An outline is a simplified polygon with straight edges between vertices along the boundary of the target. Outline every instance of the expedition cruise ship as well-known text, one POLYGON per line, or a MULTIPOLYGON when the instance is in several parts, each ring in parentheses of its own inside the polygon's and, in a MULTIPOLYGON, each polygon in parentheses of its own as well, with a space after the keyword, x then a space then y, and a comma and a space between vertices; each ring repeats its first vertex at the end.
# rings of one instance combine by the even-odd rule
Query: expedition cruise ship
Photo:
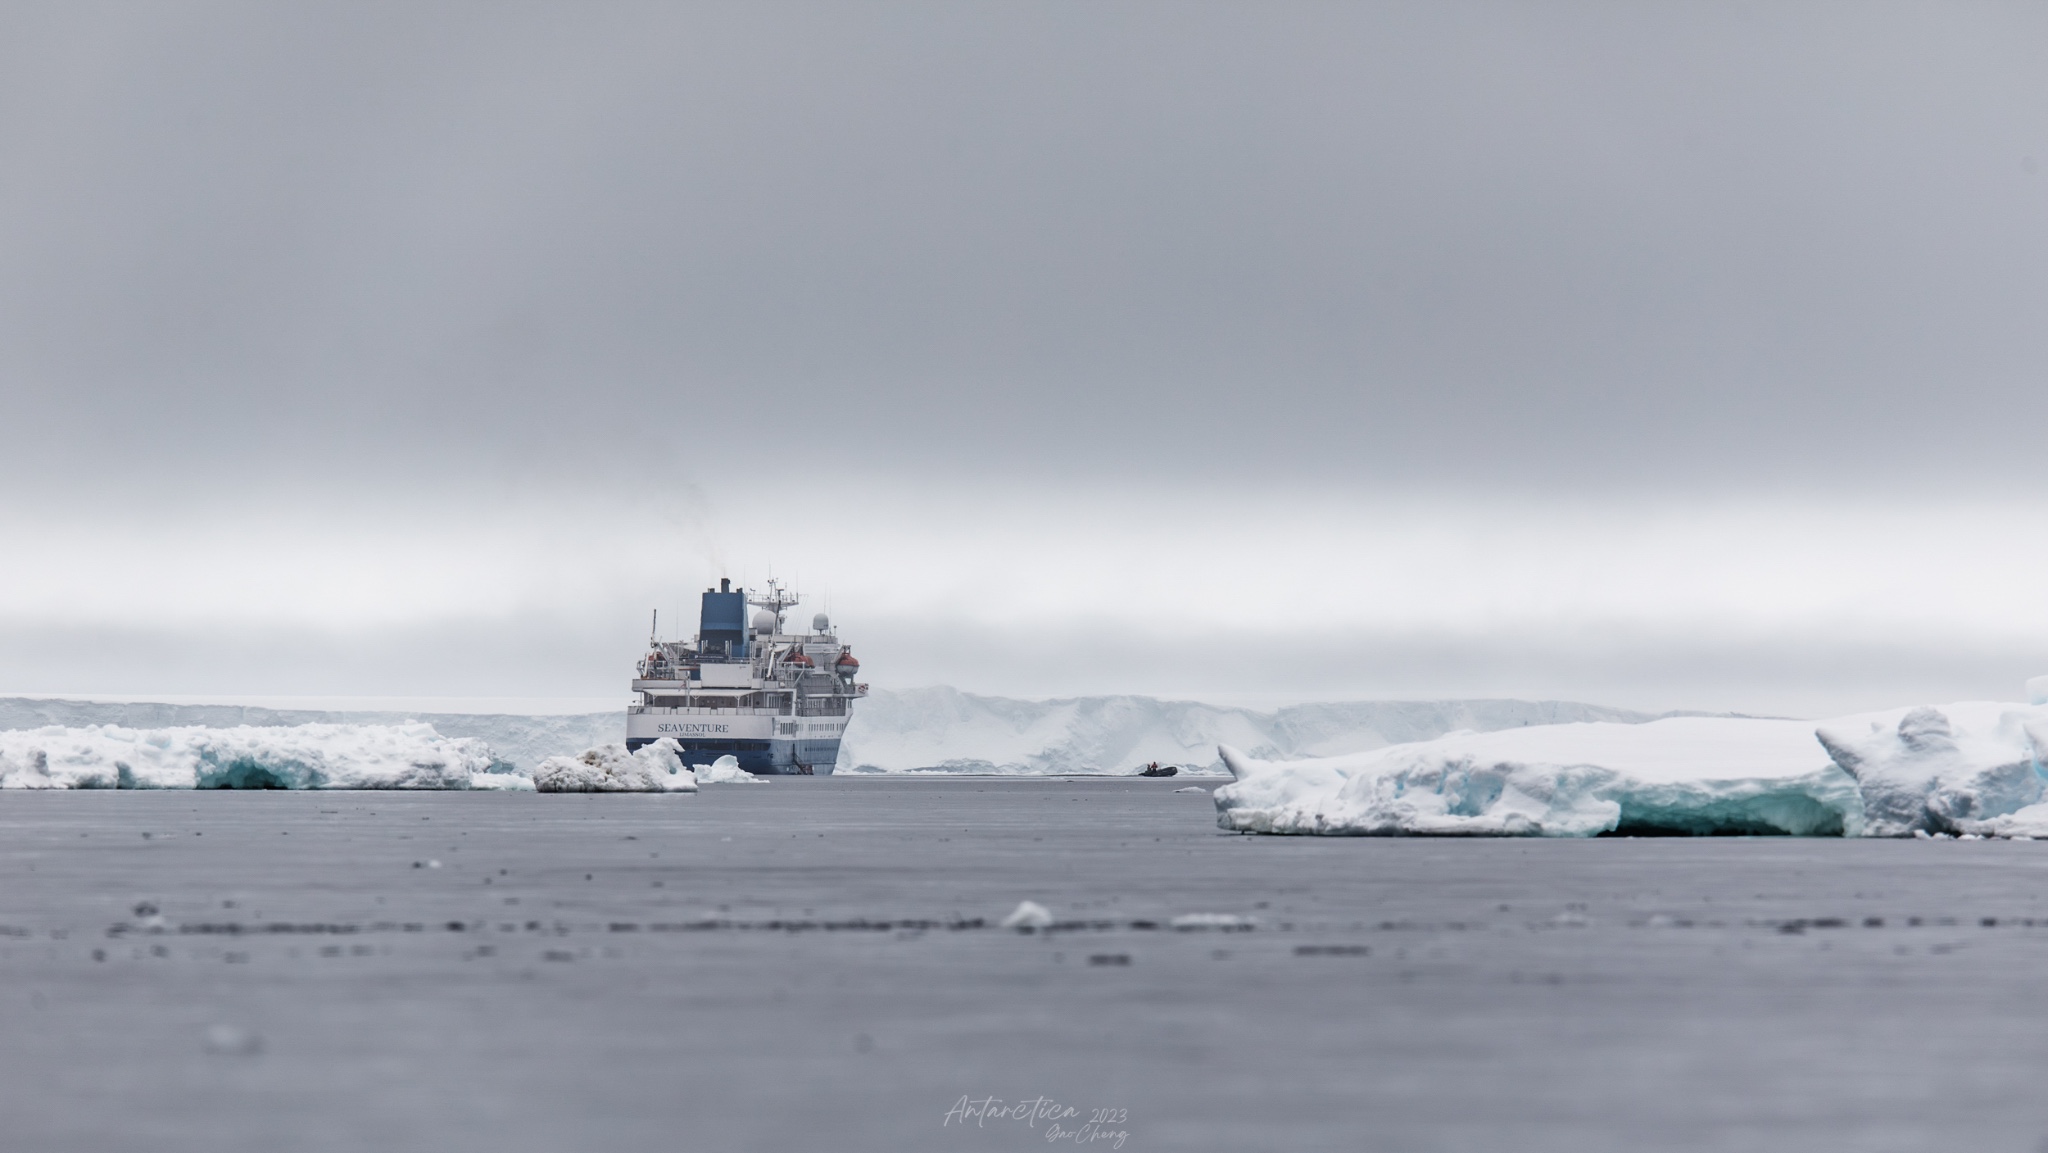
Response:
POLYGON ((786 633, 783 616, 799 600, 770 579, 767 594, 753 599, 722 578, 718 589, 703 592, 699 631, 693 645, 650 638, 650 651, 639 661, 627 713, 627 748, 638 749, 666 736, 678 740, 686 764, 707 763, 722 755, 733 755, 744 770, 757 774, 831 774, 853 700, 867 693, 868 685, 856 683, 860 664, 837 638, 825 613, 814 616, 810 633, 786 633))

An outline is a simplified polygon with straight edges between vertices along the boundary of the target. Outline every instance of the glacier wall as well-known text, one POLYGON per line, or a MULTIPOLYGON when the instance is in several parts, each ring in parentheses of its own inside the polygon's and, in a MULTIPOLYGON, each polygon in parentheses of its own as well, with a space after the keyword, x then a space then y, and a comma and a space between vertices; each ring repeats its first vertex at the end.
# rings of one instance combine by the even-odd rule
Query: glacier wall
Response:
POLYGON ((1270 712, 1137 696, 1107 696, 1038 701, 979 696, 944 687, 876 692, 854 708, 837 764, 838 772, 962 771, 1033 774, 1133 772, 1150 760, 1182 766, 1184 771, 1223 773, 1216 746, 1227 744, 1269 761, 1336 755, 1428 739, 1459 730, 1489 731, 1581 721, 1644 722, 1652 715, 1577 703, 1482 700, 1333 702, 1291 706, 1270 712))

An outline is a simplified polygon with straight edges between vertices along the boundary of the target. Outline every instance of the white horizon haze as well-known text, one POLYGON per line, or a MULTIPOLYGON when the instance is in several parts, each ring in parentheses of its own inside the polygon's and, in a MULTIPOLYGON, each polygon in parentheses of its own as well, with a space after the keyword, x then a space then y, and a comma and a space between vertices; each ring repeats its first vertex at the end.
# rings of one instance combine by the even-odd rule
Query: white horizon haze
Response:
POLYGON ((706 583, 786 576, 840 621, 871 683, 1041 698, 1124 692, 1229 703, 1501 696, 1814 717, 1923 701, 2014 697, 2048 665, 2048 606, 2032 588, 2048 551, 2033 435, 2048 419, 2048 83, 2031 47, 2048 40, 2048 9, 1999 3, 1662 7, 1456 3, 641 3, 22 0, 0 18, 0 683, 31 694, 603 698, 620 695, 654 609, 685 633, 706 583))
POLYGON ((1239 704, 1370 698, 1504 697, 1569 699, 1656 711, 1685 708, 1819 716, 1927 699, 2015 698, 2048 640, 2048 613, 2029 576, 2048 561, 2048 543, 2013 530, 2041 518, 2038 503, 1836 499, 1801 504, 1757 498, 1506 500, 1458 495, 1320 494, 1186 483, 952 493, 860 482, 861 502, 794 533, 753 507, 802 507, 803 487, 697 487, 683 513, 647 497, 474 507, 417 497, 370 516, 304 499, 219 504, 166 525, 153 514, 0 520, 12 537, 44 541, 40 563, 7 585, 4 621, 18 639, 0 659, 0 684, 50 694, 606 698, 619 695, 656 610, 666 637, 694 632, 697 593, 723 576, 757 589, 770 569, 805 595, 795 622, 827 610, 862 660, 864 680, 895 687, 943 683, 971 692, 1036 699, 1121 692, 1239 704), (763 557, 752 566, 720 565, 724 557, 763 557))

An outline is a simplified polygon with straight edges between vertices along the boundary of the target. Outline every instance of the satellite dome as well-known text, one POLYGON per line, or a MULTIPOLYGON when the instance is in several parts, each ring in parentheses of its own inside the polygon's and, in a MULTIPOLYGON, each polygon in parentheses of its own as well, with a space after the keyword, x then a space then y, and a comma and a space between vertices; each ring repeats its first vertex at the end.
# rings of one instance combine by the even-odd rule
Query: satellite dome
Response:
POLYGON ((817 633, 829 632, 830 622, 828 615, 824 613, 819 613, 814 616, 812 623, 813 631, 817 633))
POLYGON ((778 622, 776 614, 766 609, 762 609, 756 612, 752 620, 753 631, 757 633, 768 634, 775 632, 778 622))

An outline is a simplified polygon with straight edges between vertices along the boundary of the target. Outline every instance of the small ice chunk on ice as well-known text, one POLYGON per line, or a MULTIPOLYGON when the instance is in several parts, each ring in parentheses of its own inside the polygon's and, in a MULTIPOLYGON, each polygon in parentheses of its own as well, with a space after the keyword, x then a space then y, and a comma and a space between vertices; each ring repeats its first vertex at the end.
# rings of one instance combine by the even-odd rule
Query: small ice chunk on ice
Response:
POLYGON ((532 778, 522 773, 496 772, 476 772, 471 774, 470 789, 475 790, 521 791, 535 791, 536 787, 532 778))
POLYGON ((676 740, 665 737, 629 754, 622 743, 592 748, 574 757, 551 757, 536 767, 532 776, 535 789, 542 792, 694 792, 697 788, 697 777, 683 768, 676 740))
POLYGON ((251 1030, 226 1024, 213 1024, 205 1032, 204 1043, 206 1051, 215 1055, 238 1056, 250 1056, 260 1053, 263 1047, 261 1037, 251 1030))
POLYGON ((1199 786, 1189 786, 1174 790, 1175 793, 1186 794, 1205 794, 1209 791, 1199 786))
POLYGON ((698 765, 694 767, 695 777, 699 783, 767 783, 759 777, 740 768, 736 757, 729 754, 718 757, 711 765, 698 765))
POLYGON ((1001 922, 1000 927, 1028 932, 1048 928, 1053 924, 1053 918, 1049 910, 1034 901, 1022 900, 1014 911, 1001 922))

